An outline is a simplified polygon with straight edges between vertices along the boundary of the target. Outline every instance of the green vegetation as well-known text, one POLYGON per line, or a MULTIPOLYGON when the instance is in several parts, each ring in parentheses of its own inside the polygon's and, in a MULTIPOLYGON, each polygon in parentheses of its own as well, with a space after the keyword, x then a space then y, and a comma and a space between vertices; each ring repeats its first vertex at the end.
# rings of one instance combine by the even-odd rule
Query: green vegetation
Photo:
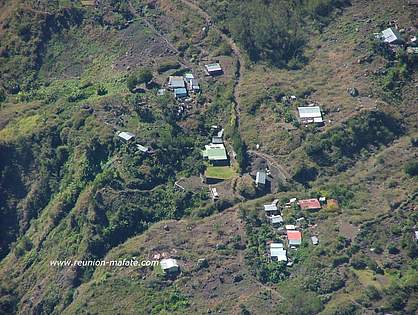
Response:
POLYGON ((208 179, 209 178, 226 180, 231 178, 236 174, 233 168, 234 167, 226 166, 209 166, 206 168, 205 175, 208 179))
POLYGON ((316 21, 321 25, 327 23, 329 16, 335 8, 342 8, 350 3, 345 0, 314 0, 294 2, 284 1, 267 2, 258 0, 240 1, 219 2, 211 0, 206 2, 206 6, 213 14, 226 31, 231 33, 236 40, 245 50, 251 60, 255 62, 260 61, 266 61, 276 66, 283 67, 297 68, 307 61, 303 54, 307 39, 305 35, 304 18, 308 17, 316 21))
POLYGON ((411 161, 406 164, 404 168, 406 174, 412 177, 413 177, 418 175, 418 162, 416 161, 411 161))
POLYGON ((312 137, 309 144, 306 148, 306 152, 310 158, 320 166, 332 167, 339 171, 346 169, 361 152, 371 146, 375 146, 386 145, 403 133, 400 123, 395 119, 382 112, 375 111, 367 113, 363 113, 357 117, 351 119, 342 127, 336 128, 318 136, 312 137))

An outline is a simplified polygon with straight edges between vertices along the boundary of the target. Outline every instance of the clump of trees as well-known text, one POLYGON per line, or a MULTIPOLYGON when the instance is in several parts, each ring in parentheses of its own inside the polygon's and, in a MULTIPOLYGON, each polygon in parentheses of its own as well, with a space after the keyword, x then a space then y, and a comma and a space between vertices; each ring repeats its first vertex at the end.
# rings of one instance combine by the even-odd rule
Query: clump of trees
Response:
POLYGON ((400 122, 391 116, 383 112, 377 111, 373 111, 358 116, 349 120, 344 126, 332 129, 324 134, 312 137, 310 142, 305 149, 308 156, 320 166, 335 166, 338 171, 342 171, 351 163, 353 159, 367 151, 371 147, 377 147, 381 145, 385 145, 389 143, 404 132, 400 122))
POLYGON ((151 70, 147 68, 143 68, 139 70, 139 71, 132 74, 128 77, 127 82, 127 86, 130 91, 133 91, 139 83, 140 84, 147 83, 151 81, 153 77, 153 75, 151 70))
POLYGON ((409 162, 405 165, 404 170, 406 174, 412 177, 414 177, 418 175, 418 162, 416 161, 413 161, 409 162))

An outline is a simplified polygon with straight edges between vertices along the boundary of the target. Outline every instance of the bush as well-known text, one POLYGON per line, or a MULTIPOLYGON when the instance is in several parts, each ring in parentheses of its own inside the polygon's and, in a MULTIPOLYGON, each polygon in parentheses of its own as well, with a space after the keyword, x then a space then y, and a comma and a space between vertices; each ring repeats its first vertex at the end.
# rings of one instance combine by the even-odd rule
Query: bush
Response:
POLYGON ((316 168, 314 167, 309 167, 305 165, 303 165, 298 168, 293 176, 293 179, 300 183, 307 185, 310 181, 312 181, 316 179, 318 173, 316 168))
POLYGON ((127 80, 127 86, 130 91, 133 91, 135 88, 137 84, 137 79, 135 75, 133 74, 129 76, 127 80))
POLYGON ((6 94, 4 90, 2 89, 0 89, 0 103, 4 102, 6 99, 6 94))
POLYGON ((418 162, 416 161, 411 161, 413 162, 409 162, 405 165, 404 170, 406 174, 412 177, 414 177, 418 175, 418 162))
POLYGON ((108 91, 105 87, 101 85, 101 87, 100 85, 97 89, 97 95, 102 96, 107 94, 108 92, 108 91))
POLYGON ((388 248, 388 252, 391 254, 397 254, 399 253, 399 249, 397 248, 395 244, 389 244, 388 248))
POLYGON ((151 81, 153 77, 151 70, 147 68, 143 68, 138 72, 136 80, 137 84, 147 83, 151 81))
POLYGON ((158 73, 161 74, 169 70, 174 69, 179 69, 181 66, 178 62, 174 61, 167 61, 160 64, 157 70, 158 73))

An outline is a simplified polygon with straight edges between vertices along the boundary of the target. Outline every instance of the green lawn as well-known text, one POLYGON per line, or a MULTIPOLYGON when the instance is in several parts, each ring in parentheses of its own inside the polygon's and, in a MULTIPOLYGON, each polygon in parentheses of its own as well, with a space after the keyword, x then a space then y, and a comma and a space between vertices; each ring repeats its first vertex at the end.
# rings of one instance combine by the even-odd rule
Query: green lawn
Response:
POLYGON ((234 169, 232 167, 228 166, 208 166, 204 175, 208 178, 222 179, 224 180, 232 178, 236 173, 234 169))

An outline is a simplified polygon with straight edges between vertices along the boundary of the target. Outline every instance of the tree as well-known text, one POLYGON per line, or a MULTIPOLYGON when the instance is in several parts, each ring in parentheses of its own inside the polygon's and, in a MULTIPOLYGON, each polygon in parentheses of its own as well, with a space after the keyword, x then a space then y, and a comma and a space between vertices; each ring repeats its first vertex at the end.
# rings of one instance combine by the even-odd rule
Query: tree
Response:
POLYGON ((137 84, 146 83, 147 83, 152 80, 153 76, 151 70, 147 68, 142 68, 138 73, 136 80, 137 84))
POLYGON ((135 75, 133 74, 129 76, 127 80, 127 86, 130 91, 133 91, 135 88, 137 84, 137 79, 135 75))
POLYGON ((408 163, 407 163, 404 168, 405 173, 412 177, 414 177, 418 175, 418 163, 417 161, 413 161, 408 163))

